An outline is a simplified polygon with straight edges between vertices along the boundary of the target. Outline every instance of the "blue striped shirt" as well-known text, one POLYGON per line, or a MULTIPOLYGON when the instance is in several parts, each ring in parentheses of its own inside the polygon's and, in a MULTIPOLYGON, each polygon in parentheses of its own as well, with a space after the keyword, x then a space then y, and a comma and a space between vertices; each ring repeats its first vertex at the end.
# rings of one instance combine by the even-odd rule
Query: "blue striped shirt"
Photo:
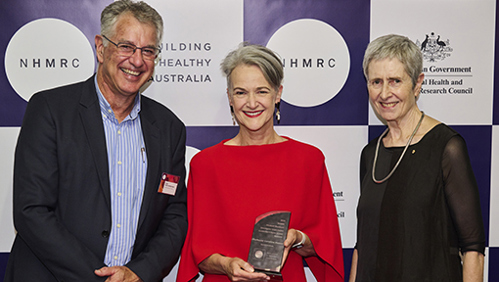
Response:
POLYGON ((113 111, 101 92, 95 79, 105 132, 109 169, 112 223, 104 263, 108 266, 124 265, 130 261, 136 236, 137 226, 143 196, 147 166, 147 158, 140 120, 140 93, 136 96, 131 113, 119 124, 113 111))

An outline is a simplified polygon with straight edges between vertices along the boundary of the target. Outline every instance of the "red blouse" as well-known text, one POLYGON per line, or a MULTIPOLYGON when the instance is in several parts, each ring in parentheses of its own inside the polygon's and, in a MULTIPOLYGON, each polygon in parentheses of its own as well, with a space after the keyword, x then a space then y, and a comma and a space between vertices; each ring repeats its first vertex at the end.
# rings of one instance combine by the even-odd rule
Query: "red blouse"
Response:
MULTIPOLYGON (((193 279, 199 271, 198 264, 214 253, 219 253, 225 256, 241 258, 247 260, 253 229, 256 217, 263 213, 276 210, 291 211, 290 228, 299 229, 310 237, 318 257, 304 258, 318 281, 343 281, 344 274, 342 248, 335 204, 323 154, 318 148, 287 138, 287 142, 258 146, 226 146, 224 141, 199 153, 192 159, 188 184, 188 209, 189 229, 182 253, 177 280, 184 282, 193 279)), ((306 281, 302 259, 296 252, 291 251, 281 271, 284 281, 306 281)), ((205 274, 203 281, 229 281, 228 276, 205 274)))

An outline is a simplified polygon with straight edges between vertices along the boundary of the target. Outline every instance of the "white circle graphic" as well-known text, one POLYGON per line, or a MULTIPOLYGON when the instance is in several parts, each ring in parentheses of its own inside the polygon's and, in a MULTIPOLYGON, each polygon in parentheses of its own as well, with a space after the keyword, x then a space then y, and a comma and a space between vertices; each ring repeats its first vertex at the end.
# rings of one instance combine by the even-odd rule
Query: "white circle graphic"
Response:
POLYGON ((320 105, 335 97, 345 84, 350 70, 350 57, 347 44, 339 32, 327 23, 313 19, 300 19, 286 24, 276 31, 266 46, 279 54, 284 64, 283 100, 296 106, 309 107, 320 105))
POLYGON ((83 33, 73 25, 63 20, 49 18, 45 18, 29 22, 18 30, 11 39, 7 47, 5 55, 5 69, 8 80, 18 95, 27 100, 36 92, 84 80, 93 74, 95 67, 95 59, 92 47, 83 33))

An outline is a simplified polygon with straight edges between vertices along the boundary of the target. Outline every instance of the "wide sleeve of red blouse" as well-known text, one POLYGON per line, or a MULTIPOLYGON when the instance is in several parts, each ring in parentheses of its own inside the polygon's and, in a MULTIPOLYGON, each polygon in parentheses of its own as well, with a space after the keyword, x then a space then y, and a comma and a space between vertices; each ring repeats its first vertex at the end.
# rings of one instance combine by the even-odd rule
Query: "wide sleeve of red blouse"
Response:
POLYGON ((313 257, 305 258, 308 265, 318 282, 329 282, 344 281, 344 270, 342 246, 336 208, 328 175, 327 170, 325 165, 323 165, 323 176, 320 182, 321 188, 318 203, 310 203, 310 214, 306 216, 311 217, 310 223, 303 231, 308 235, 313 243, 317 257, 313 257))
POLYGON ((185 282, 190 281, 198 275, 199 271, 198 265, 205 259, 216 252, 226 256, 223 252, 228 249, 223 238, 220 237, 220 230, 224 230, 227 226, 224 226, 223 221, 214 219, 222 219, 226 217, 223 213, 223 209, 213 207, 220 207, 221 203, 215 191, 217 186, 218 181, 213 181, 214 175, 218 173, 214 162, 218 160, 212 156, 212 149, 196 154, 191 161, 187 188, 188 198, 187 202, 188 206, 188 221, 189 225, 186 239, 182 250, 177 278, 177 282, 185 282))

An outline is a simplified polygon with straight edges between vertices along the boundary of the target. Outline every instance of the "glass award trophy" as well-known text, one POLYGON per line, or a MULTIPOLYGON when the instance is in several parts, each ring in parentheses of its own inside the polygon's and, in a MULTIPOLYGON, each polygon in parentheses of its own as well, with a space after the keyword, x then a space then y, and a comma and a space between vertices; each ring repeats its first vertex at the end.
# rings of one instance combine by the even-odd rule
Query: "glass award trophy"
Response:
POLYGON ((256 272, 262 272, 267 274, 272 279, 269 281, 282 281, 282 276, 280 272, 282 264, 284 249, 284 242, 286 238, 288 229, 291 212, 287 211, 272 211, 263 214, 257 217, 255 223, 248 257, 248 261, 254 268, 256 272))

